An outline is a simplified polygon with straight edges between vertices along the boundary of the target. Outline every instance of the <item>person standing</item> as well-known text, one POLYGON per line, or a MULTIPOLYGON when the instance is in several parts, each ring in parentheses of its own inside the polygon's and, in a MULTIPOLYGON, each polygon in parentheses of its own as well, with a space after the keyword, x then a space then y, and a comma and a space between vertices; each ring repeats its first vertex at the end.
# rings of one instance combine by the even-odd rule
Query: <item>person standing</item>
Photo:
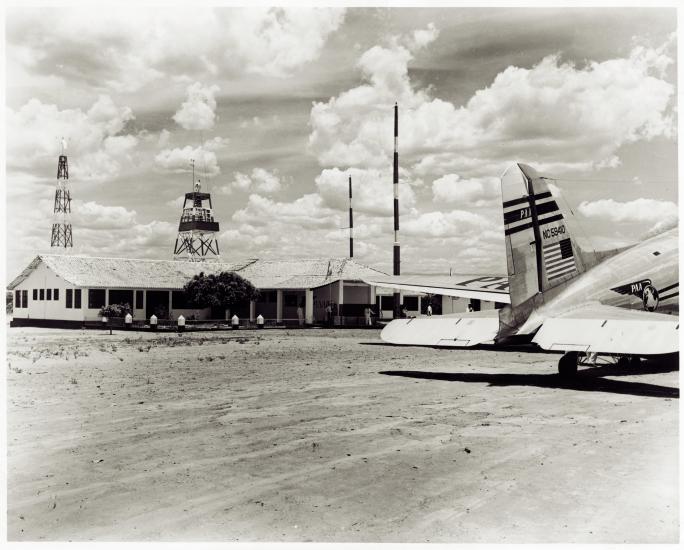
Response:
POLYGON ((366 326, 370 326, 372 325, 371 314, 371 310, 369 306, 366 306, 364 310, 365 322, 366 326))
POLYGON ((298 318, 299 326, 303 326, 304 324, 304 312, 302 307, 300 303, 297 309, 297 314, 298 318))
POLYGON ((427 309, 427 316, 432 316, 432 308, 431 304, 428 304, 427 309))

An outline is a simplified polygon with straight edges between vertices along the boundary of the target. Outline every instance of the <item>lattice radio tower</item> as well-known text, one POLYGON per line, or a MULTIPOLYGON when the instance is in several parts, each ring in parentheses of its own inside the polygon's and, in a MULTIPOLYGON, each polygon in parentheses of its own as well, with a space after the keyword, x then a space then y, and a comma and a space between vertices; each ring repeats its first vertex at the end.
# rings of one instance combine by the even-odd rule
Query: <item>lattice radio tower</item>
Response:
POLYGON ((69 184, 68 165, 66 152, 67 146, 66 141, 62 137, 61 144, 61 151, 58 162, 56 190, 55 192, 53 221, 51 235, 51 247, 73 248, 72 227, 70 218, 71 210, 71 194, 69 184))
POLYGON ((174 258, 195 261, 201 261, 210 257, 219 258, 219 247, 216 235, 219 230, 219 223, 214 220, 210 193, 201 193, 201 183, 199 179, 195 182, 194 167, 194 160, 191 158, 193 188, 191 192, 185 194, 183 208, 179 224, 179 230, 174 249, 174 258), (203 202, 208 202, 208 208, 203 202))

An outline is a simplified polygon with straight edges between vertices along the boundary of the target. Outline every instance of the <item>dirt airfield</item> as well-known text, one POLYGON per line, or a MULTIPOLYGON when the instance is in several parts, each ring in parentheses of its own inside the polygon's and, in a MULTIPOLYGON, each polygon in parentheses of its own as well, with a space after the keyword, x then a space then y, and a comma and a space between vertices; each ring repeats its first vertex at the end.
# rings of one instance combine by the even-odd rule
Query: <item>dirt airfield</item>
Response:
POLYGON ((630 370, 604 366, 581 372, 577 383, 562 383, 555 374, 558 355, 515 351, 443 350, 380 345, 378 330, 280 330, 174 334, 163 334, 8 328, 7 354, 8 538, 15 541, 148 541, 490 542, 675 543, 679 540, 678 463, 678 365, 648 363, 630 370))

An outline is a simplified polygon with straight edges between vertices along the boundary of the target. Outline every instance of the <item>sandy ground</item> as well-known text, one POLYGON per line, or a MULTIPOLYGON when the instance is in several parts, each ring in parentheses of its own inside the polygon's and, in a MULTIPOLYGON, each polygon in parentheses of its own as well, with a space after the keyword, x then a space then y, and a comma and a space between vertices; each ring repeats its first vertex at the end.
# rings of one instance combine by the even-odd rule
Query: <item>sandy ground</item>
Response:
POLYGON ((438 542, 678 542, 678 366, 646 364, 626 371, 606 366, 583 372, 576 384, 562 384, 556 374, 557 355, 514 351, 448 350, 381 346, 377 331, 308 330, 172 335, 132 334, 9 328, 8 333, 8 534, 9 540, 152 540, 438 542))

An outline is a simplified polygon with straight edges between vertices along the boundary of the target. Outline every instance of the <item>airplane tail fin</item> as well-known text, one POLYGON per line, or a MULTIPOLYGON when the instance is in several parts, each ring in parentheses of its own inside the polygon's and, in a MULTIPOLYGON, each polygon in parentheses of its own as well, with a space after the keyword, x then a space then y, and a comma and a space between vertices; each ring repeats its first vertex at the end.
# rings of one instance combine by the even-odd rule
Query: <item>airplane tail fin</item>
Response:
POLYGON ((505 171, 501 178, 504 223, 507 263, 511 302, 512 308, 579 275, 584 269, 581 253, 566 224, 562 213, 549 185, 549 179, 539 174, 532 168, 523 164, 514 164, 505 171))

